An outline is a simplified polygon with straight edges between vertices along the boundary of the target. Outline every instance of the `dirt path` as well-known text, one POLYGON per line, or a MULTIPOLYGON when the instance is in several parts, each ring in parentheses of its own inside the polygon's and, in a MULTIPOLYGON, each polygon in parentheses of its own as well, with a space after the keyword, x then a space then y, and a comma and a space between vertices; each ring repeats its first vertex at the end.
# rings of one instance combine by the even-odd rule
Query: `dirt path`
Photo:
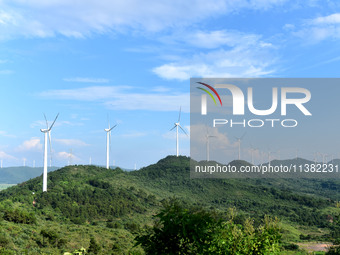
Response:
POLYGON ((315 251, 328 251, 329 247, 333 244, 331 243, 297 243, 301 249, 304 249, 310 252, 315 251))

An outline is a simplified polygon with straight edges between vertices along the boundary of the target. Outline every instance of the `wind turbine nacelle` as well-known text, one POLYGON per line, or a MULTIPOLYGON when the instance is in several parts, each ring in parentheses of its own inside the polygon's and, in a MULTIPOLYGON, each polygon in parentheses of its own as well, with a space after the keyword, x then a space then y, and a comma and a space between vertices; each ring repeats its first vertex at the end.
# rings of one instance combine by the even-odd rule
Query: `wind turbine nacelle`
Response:
POLYGON ((48 129, 40 129, 41 132, 45 133, 49 131, 48 129))

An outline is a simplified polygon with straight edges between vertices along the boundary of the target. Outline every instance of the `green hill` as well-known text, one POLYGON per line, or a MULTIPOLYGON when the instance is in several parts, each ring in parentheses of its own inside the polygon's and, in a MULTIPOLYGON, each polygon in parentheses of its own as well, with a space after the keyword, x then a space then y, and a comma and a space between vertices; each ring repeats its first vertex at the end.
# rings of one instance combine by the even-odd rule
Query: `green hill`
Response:
POLYGON ((23 253, 27 248, 28 254, 38 254, 43 252, 55 254, 61 251, 71 251, 89 246, 91 236, 102 248, 103 254, 125 254, 129 253, 142 254, 139 247, 133 248, 133 237, 145 224, 150 225, 154 214, 160 209, 160 201, 170 197, 177 197, 189 204, 201 205, 207 208, 213 208, 221 212, 226 212, 228 208, 235 207, 240 221, 250 216, 258 223, 266 214, 279 217, 284 225, 284 240, 291 242, 301 241, 300 236, 308 236, 315 240, 326 240, 330 229, 330 217, 339 210, 334 202, 340 200, 339 187, 339 180, 289 179, 190 179, 190 158, 169 156, 154 164, 136 171, 126 172, 118 168, 114 170, 93 166, 70 166, 48 173, 48 193, 42 193, 42 178, 38 177, 12 187, 0 192, 0 247, 23 253), (31 205, 34 199, 36 206, 31 205))

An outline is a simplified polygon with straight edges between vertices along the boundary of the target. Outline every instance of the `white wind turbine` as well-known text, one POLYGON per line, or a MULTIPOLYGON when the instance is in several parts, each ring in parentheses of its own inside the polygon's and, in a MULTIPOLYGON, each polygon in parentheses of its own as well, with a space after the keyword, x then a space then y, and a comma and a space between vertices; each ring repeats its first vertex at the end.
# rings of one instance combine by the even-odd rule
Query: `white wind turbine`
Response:
POLYGON ((270 166, 272 159, 272 155, 276 153, 274 150, 274 152, 270 150, 268 150, 268 165, 270 166))
POLYGON ((110 120, 109 123, 109 128, 103 130, 107 133, 107 144, 106 149, 107 153, 106 168, 109 169, 109 156, 110 148, 111 134, 111 130, 117 126, 117 124, 112 127, 110 127, 110 120))
POLYGON ((250 151, 251 149, 251 162, 253 166, 254 164, 254 152, 258 151, 258 148, 255 148, 251 145, 253 144, 250 144, 251 148, 250 151))
POLYGON ((214 138, 217 136, 208 135, 207 133, 206 138, 206 149, 207 157, 207 161, 210 161, 210 144, 209 140, 210 138, 214 138))
POLYGON ((241 137, 235 137, 236 141, 237 139, 238 145, 238 160, 242 159, 241 158, 241 142, 244 137, 246 134, 245 132, 241 137))
POLYGON ((316 152, 312 155, 314 155, 314 159, 313 157, 314 161, 315 166, 317 164, 317 160, 318 152, 316 152))
POLYGON ((176 128, 176 155, 178 158, 179 154, 179 149, 178 134, 178 126, 187 136, 187 134, 183 128, 182 128, 180 124, 181 110, 181 106, 180 108, 178 122, 176 123, 174 123, 174 127, 169 130, 171 131, 176 128))
POLYGON ((317 152, 320 156, 321 154, 322 160, 322 164, 325 164, 326 163, 327 157, 328 155, 324 153, 317 152))
MULTIPOLYGON (((50 151, 51 149, 51 136, 50 132, 59 115, 59 113, 58 113, 51 126, 49 128, 48 123, 45 114, 44 115, 47 127, 46 129, 40 129, 40 131, 44 133, 44 162, 43 179, 43 192, 47 192, 47 135, 48 133, 48 137, 50 146, 50 151)), ((51 151, 50 152, 51 154, 51 151)))

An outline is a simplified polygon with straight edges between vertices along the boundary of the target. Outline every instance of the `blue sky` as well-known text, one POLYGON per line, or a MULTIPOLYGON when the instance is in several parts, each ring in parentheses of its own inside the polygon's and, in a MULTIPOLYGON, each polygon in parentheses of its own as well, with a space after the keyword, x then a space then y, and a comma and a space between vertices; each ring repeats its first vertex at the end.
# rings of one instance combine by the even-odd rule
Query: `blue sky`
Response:
MULTIPOLYGON (((22 165, 24 157, 27 165, 32 165, 35 159, 37 167, 43 163, 43 135, 39 129, 45 127, 43 113, 52 121, 58 111, 61 115, 52 131, 53 165, 67 165, 71 149, 73 157, 72 163, 88 164, 90 156, 94 164, 105 165, 105 129, 108 125, 108 114, 111 124, 119 123, 112 133, 111 162, 129 168, 145 166, 175 152, 175 132, 168 132, 178 117, 178 109, 182 105, 181 125, 189 132, 189 77, 339 77, 340 47, 340 3, 333 1, 243 0, 227 1, 219 0, 211 2, 202 0, 172 1, 113 1, 19 0, 0 0, 0 102, 2 118, 0 124, 0 153, 4 166, 22 165)), ((180 135, 180 154, 189 155, 189 139, 184 135, 180 135)))

